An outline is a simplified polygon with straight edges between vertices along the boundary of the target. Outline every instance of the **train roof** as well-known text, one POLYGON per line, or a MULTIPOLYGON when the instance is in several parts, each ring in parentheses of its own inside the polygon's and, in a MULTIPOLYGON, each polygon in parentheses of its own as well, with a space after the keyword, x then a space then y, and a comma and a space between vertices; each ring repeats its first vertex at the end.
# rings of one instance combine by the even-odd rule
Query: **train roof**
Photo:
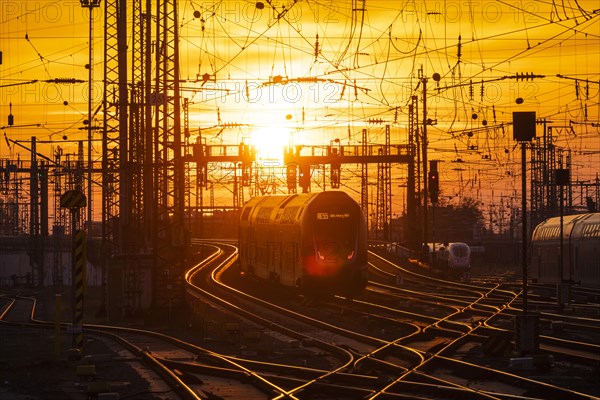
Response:
POLYGON ((338 200, 344 197, 350 198, 348 194, 342 191, 334 190, 336 191, 329 191, 310 193, 292 194, 262 195, 256 196, 250 199, 244 206, 244 208, 253 207, 260 204, 262 206, 279 206, 280 208, 291 204, 297 204, 305 205, 310 203, 319 198, 328 197, 332 197, 338 200))
MULTIPOLYGON (((562 217, 563 233, 563 238, 600 238, 600 213, 585 213, 581 214, 567 215, 562 217)), ((560 238, 560 233, 561 217, 552 217, 543 221, 537 225, 532 234, 532 241, 551 240, 560 238)))
MULTIPOLYGON (((588 213, 567 215, 563 216, 563 225, 578 223, 580 221, 585 221, 589 223, 600 222, 600 213, 596 212, 597 213, 588 213)), ((538 224, 536 228, 546 226, 556 226, 560 225, 560 215, 555 217, 550 217, 538 224)))
POLYGON ((465 246, 470 247, 467 243, 463 242, 438 242, 434 243, 427 243, 428 246, 431 247, 435 244, 435 248, 440 247, 459 246, 465 246))
POLYGON ((305 208, 317 203, 324 204, 328 203, 337 207, 343 207, 349 204, 358 206, 355 200, 350 197, 347 193, 338 190, 321 192, 284 195, 275 195, 257 196, 249 200, 244 206, 240 217, 241 221, 268 222, 289 223, 297 221, 301 218, 302 212, 305 208))
POLYGON ((467 248, 471 251, 471 245, 470 247, 467 243, 461 242, 437 242, 434 244, 435 243, 427 243, 430 252, 432 252, 435 244, 435 246, 436 251, 443 249, 448 249, 462 247, 467 248))

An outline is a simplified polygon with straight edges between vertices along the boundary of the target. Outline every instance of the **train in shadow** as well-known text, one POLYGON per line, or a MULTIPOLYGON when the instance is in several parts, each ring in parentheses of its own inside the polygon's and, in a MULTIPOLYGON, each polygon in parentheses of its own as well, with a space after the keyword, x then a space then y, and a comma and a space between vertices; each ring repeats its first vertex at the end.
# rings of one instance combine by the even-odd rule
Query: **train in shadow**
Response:
POLYGON ((365 218, 359 204, 343 191, 326 191, 325 192, 282 195, 257 196, 248 201, 241 210, 239 226, 240 265, 241 273, 278 283, 285 286, 296 287, 306 294, 316 297, 337 294, 348 297, 352 297, 362 293, 367 283, 367 230, 365 218))
POLYGON ((600 287, 600 213, 587 213, 563 216, 561 224, 561 217, 555 217, 549 218, 537 225, 532 234, 531 277, 537 282, 550 284, 568 282, 579 284, 583 286, 600 287))

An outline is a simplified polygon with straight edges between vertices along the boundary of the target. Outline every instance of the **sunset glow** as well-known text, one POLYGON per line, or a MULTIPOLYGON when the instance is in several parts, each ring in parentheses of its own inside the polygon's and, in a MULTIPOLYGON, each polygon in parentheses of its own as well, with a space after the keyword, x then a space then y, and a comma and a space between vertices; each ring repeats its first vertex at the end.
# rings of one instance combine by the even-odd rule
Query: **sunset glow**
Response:
POLYGON ((256 129, 252 132, 251 143, 255 148, 259 162, 262 166, 283 166, 283 155, 284 147, 288 146, 290 140, 289 135, 285 130, 277 126, 264 126, 256 129))
MULTIPOLYGON (((295 144, 325 146, 337 139, 341 145, 358 145, 366 128, 368 144, 384 143, 386 124, 391 127, 391 143, 405 144, 408 140, 408 109, 412 96, 417 96, 419 124, 423 123, 423 96, 427 96, 428 142, 429 159, 439 160, 442 200, 455 204, 465 197, 475 198, 485 206, 509 203, 520 186, 520 154, 512 137, 512 112, 535 111, 539 121, 537 136, 543 135, 542 120, 552 127, 553 144, 570 152, 573 180, 591 183, 598 179, 600 160, 600 14, 596 0, 567 3, 520 2, 356 1, 285 1, 263 2, 231 0, 211 2, 179 2, 179 49, 181 97, 188 100, 191 142, 200 131, 207 144, 237 144, 249 137, 264 158, 277 157, 280 148, 293 140, 295 144)), ((59 145, 64 153, 76 156, 78 141, 86 140, 87 94, 88 11, 75 2, 19 2, 3 1, 0 35, 0 124, 9 139, 28 145, 34 135, 39 141, 38 149, 50 158, 59 145), (73 79, 73 83, 56 82, 57 78, 73 79), (7 124, 9 113, 14 117, 12 125, 7 124)), ((104 1, 94 12, 93 110, 95 126, 102 126, 104 1)), ((26 150, 1 143, 0 158, 30 157, 26 150)), ((342 184, 354 189, 360 184, 352 165, 342 171, 342 184)), ((101 129, 94 131, 93 161, 101 162, 101 129)), ((402 166, 393 177, 395 188, 405 184, 406 173, 402 166)), ((128 17, 127 36, 131 35, 137 25, 128 17)), ((217 200, 228 201, 228 189, 216 194, 217 200)), ((394 209, 402 209, 401 196, 396 196, 394 209)))

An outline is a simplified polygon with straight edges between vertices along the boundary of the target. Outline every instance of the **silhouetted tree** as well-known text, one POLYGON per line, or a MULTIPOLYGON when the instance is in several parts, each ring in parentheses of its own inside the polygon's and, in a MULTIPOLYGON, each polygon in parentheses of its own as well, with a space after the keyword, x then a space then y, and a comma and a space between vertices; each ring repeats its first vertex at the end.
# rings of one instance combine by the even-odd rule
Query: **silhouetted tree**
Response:
POLYGON ((470 197, 464 197, 461 202, 459 206, 458 211, 473 224, 482 225, 484 221, 483 213, 479 207, 480 203, 476 200, 470 197))

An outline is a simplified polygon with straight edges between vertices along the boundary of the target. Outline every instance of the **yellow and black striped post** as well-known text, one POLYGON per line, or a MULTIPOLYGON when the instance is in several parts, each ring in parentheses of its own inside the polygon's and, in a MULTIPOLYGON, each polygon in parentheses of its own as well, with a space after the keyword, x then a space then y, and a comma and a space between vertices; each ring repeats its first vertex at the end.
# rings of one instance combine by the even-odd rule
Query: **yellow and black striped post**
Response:
POLYGON ((74 267, 74 300, 75 308, 73 322, 73 335, 75 347, 81 351, 83 346, 83 333, 82 329, 83 323, 83 316, 85 277, 86 253, 86 235, 84 231, 78 229, 74 236, 74 253, 73 257, 74 267))
POLYGON ((72 305, 73 316, 71 330, 73 337, 73 344, 81 353, 83 349, 83 306, 85 277, 86 255, 86 237, 85 232, 77 229, 77 223, 79 219, 79 212, 81 208, 86 206, 86 197, 79 189, 66 191, 61 197, 60 202, 61 208, 68 208, 71 214, 72 238, 72 277, 73 307, 72 305))

